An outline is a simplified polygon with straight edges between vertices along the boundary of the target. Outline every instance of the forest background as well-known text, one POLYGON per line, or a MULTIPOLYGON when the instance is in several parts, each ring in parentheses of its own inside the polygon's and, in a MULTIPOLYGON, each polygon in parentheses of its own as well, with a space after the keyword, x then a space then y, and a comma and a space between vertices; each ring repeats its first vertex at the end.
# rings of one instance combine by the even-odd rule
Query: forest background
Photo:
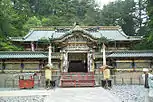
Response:
POLYGON ((10 42, 9 37, 14 37, 25 36, 28 32, 30 28, 40 26, 73 26, 74 22, 79 22, 80 27, 81 26, 121 26, 121 27, 126 34, 130 36, 143 36, 143 40, 138 44, 133 47, 134 50, 149 50, 153 49, 153 0, 117 0, 113 2, 111 2, 101 8, 100 8, 98 4, 96 4, 95 0, 0 0, 0 51, 5 51, 22 50, 22 47, 14 45, 10 42))

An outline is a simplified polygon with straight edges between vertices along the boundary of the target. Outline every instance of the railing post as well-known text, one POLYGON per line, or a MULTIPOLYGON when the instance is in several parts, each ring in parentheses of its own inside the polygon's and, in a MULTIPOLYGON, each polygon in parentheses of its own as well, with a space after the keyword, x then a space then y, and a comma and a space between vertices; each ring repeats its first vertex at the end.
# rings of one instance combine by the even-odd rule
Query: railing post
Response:
POLYGON ((139 76, 139 85, 141 85, 141 78, 139 76))
POLYGON ((15 85, 14 86, 15 82, 14 84, 14 78, 12 81, 13 85, 13 89, 15 85))
POLYGON ((99 83, 98 81, 99 85, 100 85, 100 79, 101 81, 100 76, 101 78, 100 73, 100 69, 98 69, 98 79, 99 83))
POLYGON ((132 78, 130 78, 130 83, 132 86, 132 78))
POLYGON ((114 76, 114 83, 116 86, 116 76, 114 76))
POLYGON ((6 78, 4 81, 4 88, 6 88, 6 78))
POLYGON ((122 86, 124 83, 124 78, 122 78, 122 86))

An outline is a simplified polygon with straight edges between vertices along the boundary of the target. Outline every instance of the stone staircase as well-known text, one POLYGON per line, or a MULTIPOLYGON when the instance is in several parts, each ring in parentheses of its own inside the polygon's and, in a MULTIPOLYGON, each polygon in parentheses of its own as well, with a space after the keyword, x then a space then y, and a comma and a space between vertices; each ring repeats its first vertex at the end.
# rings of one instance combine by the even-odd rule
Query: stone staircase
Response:
POLYGON ((60 80, 61 84, 61 87, 94 87, 95 84, 94 73, 92 72, 85 73, 81 72, 69 72, 71 73, 64 72, 64 74, 63 72, 60 80))

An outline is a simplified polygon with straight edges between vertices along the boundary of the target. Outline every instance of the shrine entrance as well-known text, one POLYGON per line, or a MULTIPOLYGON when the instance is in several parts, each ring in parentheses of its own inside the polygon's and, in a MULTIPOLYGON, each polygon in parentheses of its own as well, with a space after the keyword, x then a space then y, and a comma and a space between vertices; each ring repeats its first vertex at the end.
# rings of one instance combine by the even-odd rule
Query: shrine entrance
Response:
POLYGON ((69 65, 68 68, 68 72, 88 72, 87 63, 87 53, 69 53, 68 56, 69 65))

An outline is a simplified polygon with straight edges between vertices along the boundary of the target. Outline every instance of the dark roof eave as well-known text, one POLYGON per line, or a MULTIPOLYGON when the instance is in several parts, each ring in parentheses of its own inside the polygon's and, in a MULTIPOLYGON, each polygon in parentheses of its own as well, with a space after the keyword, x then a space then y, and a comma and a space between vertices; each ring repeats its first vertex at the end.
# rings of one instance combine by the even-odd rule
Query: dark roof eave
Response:
POLYGON ((113 57, 112 56, 108 56, 108 58, 143 58, 141 57, 145 58, 149 58, 153 57, 153 56, 125 56, 121 57, 117 56, 113 57))

